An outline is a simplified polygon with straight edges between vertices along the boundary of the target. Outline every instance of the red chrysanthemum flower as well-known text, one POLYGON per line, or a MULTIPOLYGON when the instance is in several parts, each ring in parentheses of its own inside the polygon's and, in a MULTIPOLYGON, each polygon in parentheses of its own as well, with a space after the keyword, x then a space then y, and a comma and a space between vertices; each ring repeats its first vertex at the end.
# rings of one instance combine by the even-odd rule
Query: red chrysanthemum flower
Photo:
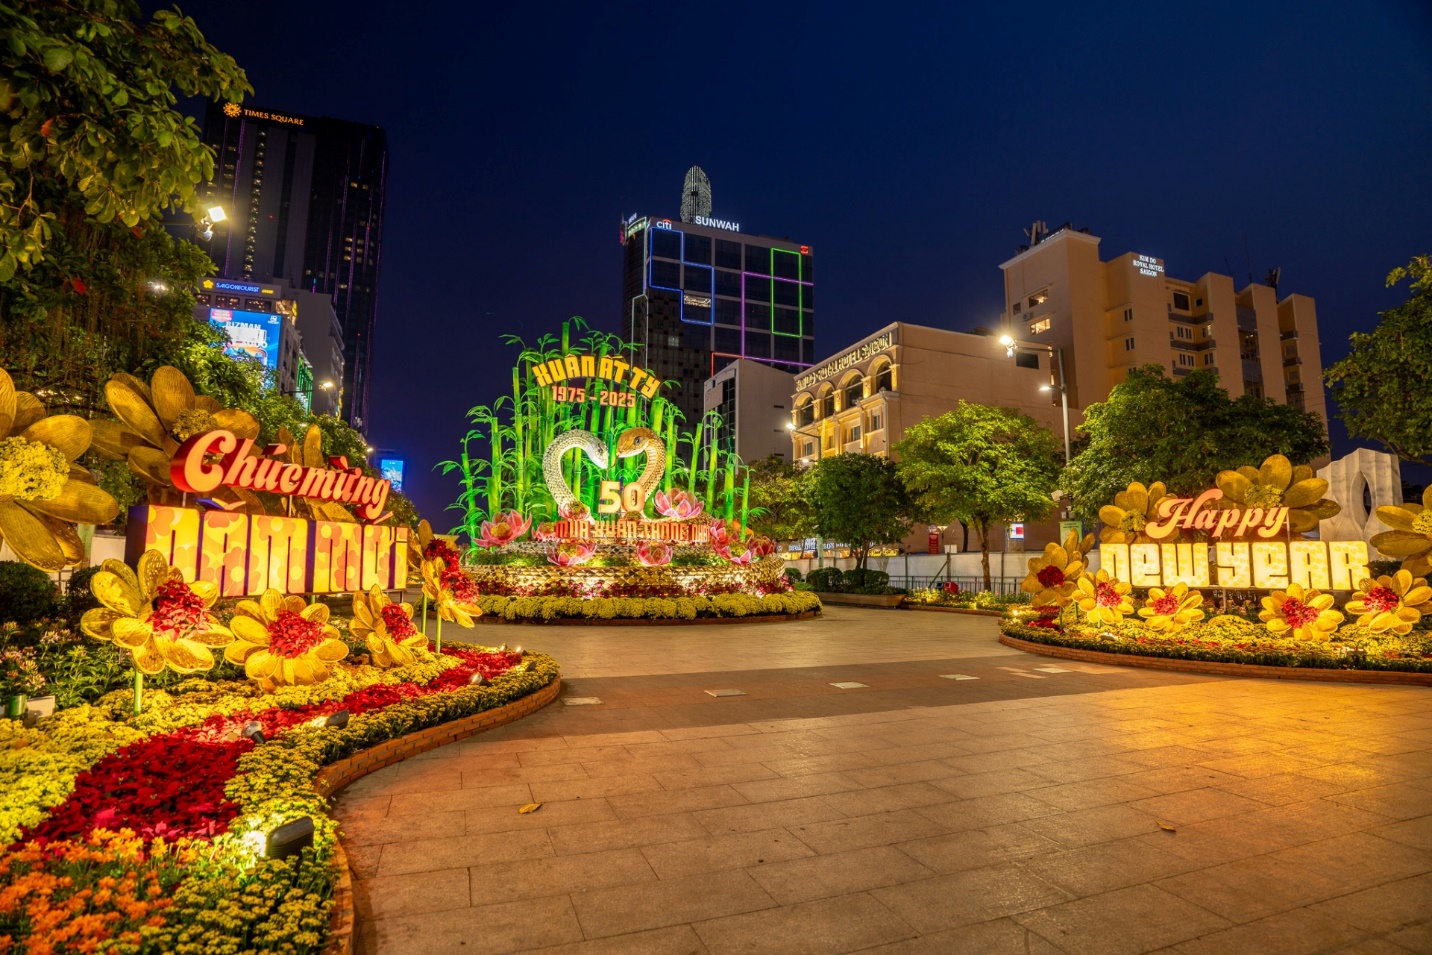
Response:
POLYGON ((1123 598, 1111 584, 1102 582, 1097 584, 1096 589, 1096 600, 1099 606, 1106 607, 1115 607, 1119 606, 1123 598))
POLYGON ((1401 607, 1401 599, 1396 592, 1389 588, 1380 586, 1375 586, 1366 593, 1363 602, 1371 613, 1394 612, 1401 607))
POLYGON ((1066 577, 1063 570, 1051 564, 1040 570, 1037 575, 1037 579, 1042 586, 1049 589, 1062 585, 1066 582, 1066 577))
POLYGON ((286 658, 295 658, 309 652, 325 639, 323 624, 306 619, 300 613, 286 609, 279 611, 274 623, 269 626, 270 641, 269 650, 279 656, 286 658))
POLYGON ((1321 612, 1318 608, 1309 605, 1293 597, 1289 597, 1284 603, 1282 609, 1282 615, 1291 628, 1296 629, 1305 627, 1317 620, 1321 612))
POLYGON ((401 640, 414 635, 417 631, 411 620, 403 611, 401 605, 390 603, 383 607, 380 613, 382 619, 390 636, 395 640, 401 640))
POLYGON ((171 638, 193 630, 207 629, 207 606, 202 598, 193 591, 188 584, 180 580, 170 580, 160 585, 154 599, 154 611, 149 621, 156 631, 167 631, 171 638))

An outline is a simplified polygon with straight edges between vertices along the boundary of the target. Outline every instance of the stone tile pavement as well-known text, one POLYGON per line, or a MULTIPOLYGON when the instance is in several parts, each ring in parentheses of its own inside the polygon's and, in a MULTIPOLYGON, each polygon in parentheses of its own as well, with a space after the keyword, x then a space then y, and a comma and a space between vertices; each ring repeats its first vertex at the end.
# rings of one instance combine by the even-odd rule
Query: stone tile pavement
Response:
POLYGON ((355 872, 361 953, 837 953, 1323 953, 1432 952, 1432 692, 1421 688, 1280 683, 1055 662, 1002 647, 990 618, 835 608, 819 620, 787 624, 674 628, 485 628, 476 637, 540 647, 563 662, 566 697, 599 697, 601 705, 551 706, 534 717, 387 768, 349 786, 336 804, 355 872), (740 689, 744 696, 713 698, 713 689, 740 689), (516 808, 533 800, 543 808, 523 816, 516 808))

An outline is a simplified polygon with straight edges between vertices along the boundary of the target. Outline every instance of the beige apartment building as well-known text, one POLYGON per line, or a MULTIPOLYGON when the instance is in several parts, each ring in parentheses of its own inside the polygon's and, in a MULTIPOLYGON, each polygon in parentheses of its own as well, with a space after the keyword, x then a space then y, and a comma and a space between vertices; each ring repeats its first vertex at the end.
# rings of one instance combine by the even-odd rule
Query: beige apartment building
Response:
POLYGON ((1133 367, 1156 363, 1176 378, 1198 369, 1217 372, 1222 386, 1234 397, 1250 393, 1316 413, 1326 422, 1327 418, 1314 299, 1293 293, 1279 301, 1274 287, 1251 283, 1239 291, 1231 277, 1210 272, 1191 282, 1166 275, 1163 260, 1130 251, 1108 262, 1099 260, 1099 238, 1067 227, 1050 234, 1001 265, 1005 289, 1004 328, 1012 338, 1061 349, 1069 378, 1070 404, 1081 408, 1104 399, 1133 367))

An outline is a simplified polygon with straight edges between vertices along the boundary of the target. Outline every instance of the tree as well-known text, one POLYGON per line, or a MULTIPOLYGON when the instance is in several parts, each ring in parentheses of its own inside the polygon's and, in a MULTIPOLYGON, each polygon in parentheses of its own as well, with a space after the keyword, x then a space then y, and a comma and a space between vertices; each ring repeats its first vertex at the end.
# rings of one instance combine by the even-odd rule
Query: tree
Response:
POLYGON ((955 410, 917 423, 893 449, 899 463, 899 475, 917 503, 939 523, 961 521, 974 529, 980 541, 984 587, 990 589, 990 530, 995 523, 1042 519, 1052 507, 1052 492, 1057 484, 1062 446, 1052 433, 1025 414, 1014 410, 961 401, 955 410))
POLYGON ((1350 435, 1378 441, 1404 462, 1432 465, 1432 389, 1427 385, 1432 378, 1432 255, 1415 256, 1407 266, 1394 269, 1387 278, 1389 288, 1409 277, 1411 294, 1407 302, 1381 313, 1379 324, 1373 332, 1351 334, 1351 353, 1323 373, 1350 435))
POLYGON ((771 455, 754 463, 748 470, 750 482, 749 499, 751 529, 756 533, 778 541, 799 540, 811 536, 814 531, 814 516, 811 498, 811 471, 776 455, 771 455))
POLYGON ((1190 497, 1212 486, 1217 473, 1244 465, 1259 466, 1270 454, 1281 453, 1297 464, 1307 463, 1329 452, 1325 426, 1318 415, 1247 394, 1231 400, 1214 374, 1200 370, 1176 380, 1165 376, 1162 366, 1150 365, 1130 371, 1126 380, 1113 388, 1107 400, 1086 407, 1084 422, 1077 429, 1083 444, 1060 479, 1060 485, 1072 495, 1074 512, 1088 521, 1096 519, 1099 509, 1132 482, 1163 481, 1171 494, 1190 497))
POLYGON ((909 533, 912 504, 893 463, 889 459, 851 452, 824 458, 813 467, 810 479, 815 531, 823 538, 847 543, 856 559, 856 568, 863 570, 872 545, 897 543, 909 533))
POLYGON ((174 11, 160 11, 142 24, 140 5, 132 0, 48 0, 44 3, 0 6, 0 109, 7 131, 0 139, 0 365, 12 370, 17 387, 44 393, 51 407, 93 413, 103 410, 102 385, 114 371, 133 371, 146 361, 171 362, 192 333, 193 286, 214 266, 195 245, 172 240, 163 227, 162 212, 195 208, 198 184, 213 176, 213 153, 200 141, 198 126, 175 109, 176 94, 238 100, 251 91, 242 69, 204 40, 193 20, 174 11))

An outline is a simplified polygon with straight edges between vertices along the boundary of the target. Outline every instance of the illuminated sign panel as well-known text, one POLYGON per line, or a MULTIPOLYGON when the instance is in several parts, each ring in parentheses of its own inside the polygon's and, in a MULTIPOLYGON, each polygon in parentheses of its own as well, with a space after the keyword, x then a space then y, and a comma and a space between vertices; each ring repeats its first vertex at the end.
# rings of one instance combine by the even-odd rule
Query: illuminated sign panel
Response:
POLYGON ((830 377, 893 346, 894 342, 894 332, 887 333, 862 344, 805 375, 796 380, 796 390, 802 390, 830 377))
POLYGON ((569 353, 544 362, 531 364, 530 368, 538 385, 545 388, 570 379, 585 378, 599 378, 640 392, 642 396, 649 399, 655 397, 662 384, 661 380, 648 371, 614 356, 597 356, 574 353, 569 353))
POLYGON ((1143 276, 1155 276, 1164 274, 1164 265, 1163 260, 1135 254, 1133 264, 1143 276))
POLYGON ((255 294, 272 295, 277 294, 277 288, 270 286, 224 280, 204 279, 201 284, 202 288, 206 290, 214 290, 238 292, 248 294, 255 294))
POLYGON ((1100 544, 1101 564, 1111 577, 1130 583, 1134 587, 1171 587, 1181 582, 1193 588, 1214 586, 1235 589, 1286 589, 1290 583, 1317 590, 1352 590, 1368 576, 1369 552, 1367 542, 1306 540, 1281 541, 1255 540, 1251 541, 1221 541, 1214 544, 1196 543, 1100 544))
POLYGON ((698 215, 693 217, 693 223, 701 226, 736 232, 740 232, 740 224, 736 222, 704 216, 698 215))
POLYGON ((401 491, 403 486, 404 467, 405 463, 403 459, 380 459, 379 466, 380 473, 390 483, 392 490, 401 491))
POLYGON ((230 357, 259 359, 268 368, 276 371, 278 367, 281 330, 281 317, 277 314, 210 308, 210 323, 222 330, 228 335, 229 344, 224 347, 224 353, 230 357))

